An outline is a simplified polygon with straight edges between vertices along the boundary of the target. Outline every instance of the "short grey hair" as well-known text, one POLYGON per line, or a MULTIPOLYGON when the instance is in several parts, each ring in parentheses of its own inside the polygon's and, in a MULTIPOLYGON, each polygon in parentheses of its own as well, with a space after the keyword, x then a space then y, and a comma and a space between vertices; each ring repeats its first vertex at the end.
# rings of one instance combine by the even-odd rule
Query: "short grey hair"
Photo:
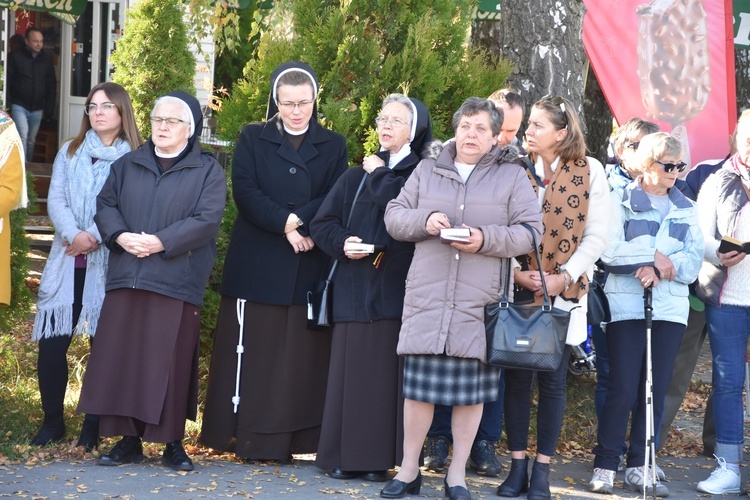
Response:
POLYGON ((167 95, 157 98, 155 102, 150 116, 154 116, 156 109, 162 104, 170 103, 179 105, 182 111, 182 115, 181 119, 187 124, 190 130, 190 136, 194 135, 195 125, 192 113, 188 104, 184 101, 176 97, 167 95))
POLYGON ((393 103, 397 103, 401 104, 407 108, 409 112, 410 118, 409 126, 411 126, 414 120, 414 109, 412 101, 408 97, 403 94, 397 93, 392 93, 385 97, 382 103, 381 110, 389 104, 393 103))
POLYGON ((490 117, 490 122, 492 135, 496 136, 500 133, 504 119, 503 112, 500 108, 496 107, 494 103, 488 99, 477 97, 468 97, 462 104, 457 111, 453 114, 452 126, 455 134, 462 116, 473 116, 481 112, 487 112, 490 117))

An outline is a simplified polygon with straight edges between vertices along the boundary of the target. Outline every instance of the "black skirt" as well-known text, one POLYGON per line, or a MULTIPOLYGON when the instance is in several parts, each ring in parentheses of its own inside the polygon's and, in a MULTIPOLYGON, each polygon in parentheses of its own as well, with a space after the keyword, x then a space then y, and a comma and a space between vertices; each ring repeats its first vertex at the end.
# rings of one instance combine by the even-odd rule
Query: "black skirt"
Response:
POLYGON ((331 359, 324 414, 316 465, 324 469, 335 469, 362 471, 377 471, 390 469, 401 462, 403 434, 403 406, 402 389, 403 360, 396 353, 401 320, 381 320, 368 323, 352 322, 338 323, 334 326, 331 359))
POLYGON ((407 355, 405 360, 404 379, 404 398, 418 401, 449 406, 468 406, 497 400, 502 368, 486 364, 477 359, 454 357, 443 355, 407 355))

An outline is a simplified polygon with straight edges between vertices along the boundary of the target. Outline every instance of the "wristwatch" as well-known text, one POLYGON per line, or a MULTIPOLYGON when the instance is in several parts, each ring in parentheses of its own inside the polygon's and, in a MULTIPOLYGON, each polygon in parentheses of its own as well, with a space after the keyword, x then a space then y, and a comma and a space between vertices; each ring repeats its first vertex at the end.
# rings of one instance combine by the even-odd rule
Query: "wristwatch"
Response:
POLYGON ((298 217, 297 216, 296 224, 297 228, 300 228, 304 226, 304 223, 302 219, 298 217))

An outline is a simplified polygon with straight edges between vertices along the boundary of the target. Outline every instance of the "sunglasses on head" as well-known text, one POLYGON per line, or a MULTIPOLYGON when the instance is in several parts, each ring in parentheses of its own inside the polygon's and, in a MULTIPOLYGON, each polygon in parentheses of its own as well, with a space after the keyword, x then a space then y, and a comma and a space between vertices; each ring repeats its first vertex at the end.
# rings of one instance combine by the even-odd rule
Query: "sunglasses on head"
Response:
POLYGON ((654 160, 658 163, 663 167, 665 172, 670 172, 676 169, 678 173, 679 172, 683 172, 687 166, 686 162, 671 163, 659 161, 660 160, 654 160))
POLYGON ((558 96, 547 95, 541 98, 559 107, 562 113, 563 118, 565 123, 565 128, 568 128, 568 119, 566 111, 566 107, 564 99, 562 97, 558 96))

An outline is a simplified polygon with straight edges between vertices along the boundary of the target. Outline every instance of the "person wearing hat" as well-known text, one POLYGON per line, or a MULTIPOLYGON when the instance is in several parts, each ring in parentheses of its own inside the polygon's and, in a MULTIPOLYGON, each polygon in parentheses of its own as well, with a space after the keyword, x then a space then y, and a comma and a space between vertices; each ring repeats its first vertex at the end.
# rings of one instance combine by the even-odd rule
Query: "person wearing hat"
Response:
POLYGON ((293 453, 313 453, 317 450, 327 383, 331 344, 331 329, 314 332, 307 330, 306 296, 314 282, 322 278, 329 258, 310 239, 309 225, 327 194, 348 166, 345 137, 321 126, 317 121, 316 102, 319 86, 313 69, 301 62, 285 62, 273 70, 266 121, 245 126, 237 140, 232 169, 233 194, 238 213, 235 220, 225 262, 221 292, 222 296, 213 347, 200 441, 205 445, 218 450, 232 452, 248 461, 269 460, 289 461, 293 453))
POLYGON ((216 255, 216 239, 226 201, 226 178, 220 165, 210 154, 202 152, 198 137, 203 125, 200 105, 195 98, 182 91, 173 91, 157 99, 151 114, 152 135, 143 146, 115 161, 97 199, 97 212, 94 218, 103 242, 110 251, 104 299, 77 411, 100 415, 100 436, 123 436, 114 447, 97 460, 97 464, 108 466, 143 461, 142 440, 166 444, 163 463, 174 470, 192 471, 194 465, 182 446, 186 419, 196 420, 197 405, 200 311, 206 286, 216 255))
POLYGON ((414 243, 396 241, 386 231, 384 217, 386 204, 396 197, 410 175, 424 156, 426 143, 432 141, 430 115, 422 102, 401 94, 390 94, 384 99, 381 111, 376 120, 381 151, 364 158, 362 166, 349 169, 338 181, 326 198, 311 225, 313 240, 329 255, 339 261, 333 280, 334 321, 331 360, 322 429, 316 464, 336 479, 352 479, 358 475, 367 481, 386 481, 386 471, 400 462, 403 401, 401 391, 403 368, 396 350, 401 322, 406 276, 414 251, 414 243), (352 243, 374 244, 373 253, 358 253, 352 243), (353 200, 361 184, 360 194, 353 200))

